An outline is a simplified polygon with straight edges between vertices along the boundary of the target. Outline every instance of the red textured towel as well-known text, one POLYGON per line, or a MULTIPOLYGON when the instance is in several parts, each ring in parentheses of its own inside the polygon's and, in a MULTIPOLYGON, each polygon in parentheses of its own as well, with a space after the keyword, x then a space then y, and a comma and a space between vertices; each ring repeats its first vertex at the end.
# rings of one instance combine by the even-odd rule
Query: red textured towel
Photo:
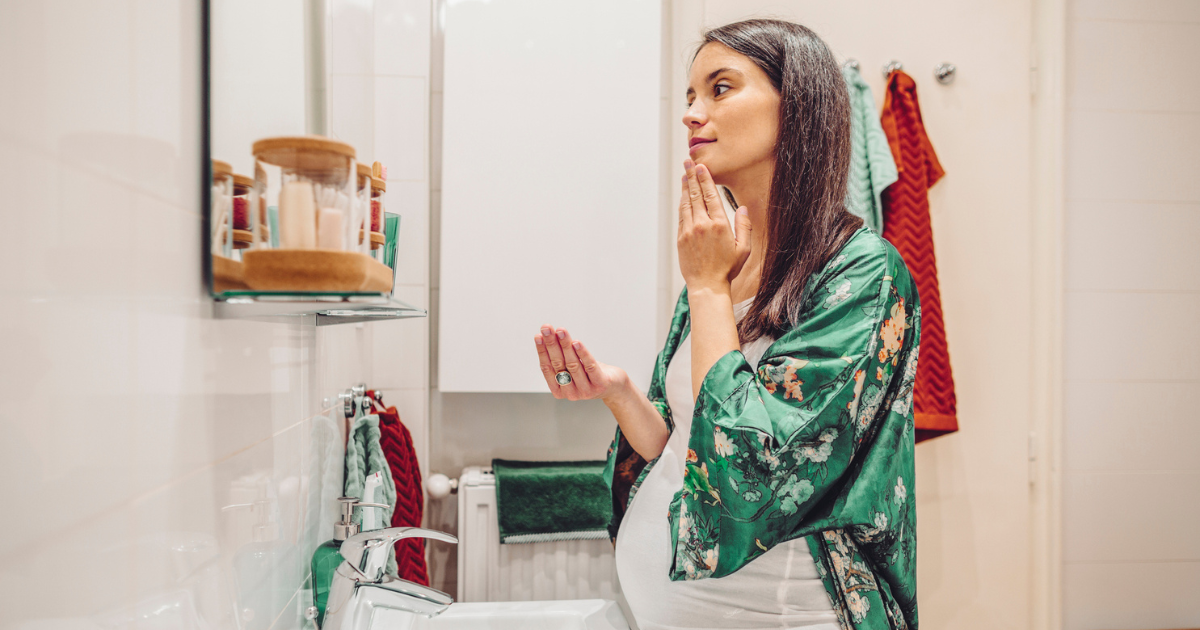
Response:
MULTIPOLYGON (((391 523, 391 527, 422 527, 423 504, 422 479, 411 433, 400 419, 395 407, 388 407, 385 411, 379 412, 382 450, 391 470, 396 489, 396 504, 391 523)), ((415 583, 428 586, 429 582, 423 539, 410 538, 398 541, 395 546, 398 576, 415 583)), ((368 396, 373 396, 373 392, 368 392, 368 396)))
POLYGON ((914 414, 917 442, 958 430, 955 391, 944 326, 927 192, 944 174, 923 124, 914 80, 902 71, 895 71, 889 76, 881 120, 899 172, 899 180, 883 191, 884 221, 883 237, 894 245, 906 262, 917 286, 921 310, 921 332, 919 356, 914 393, 914 414))

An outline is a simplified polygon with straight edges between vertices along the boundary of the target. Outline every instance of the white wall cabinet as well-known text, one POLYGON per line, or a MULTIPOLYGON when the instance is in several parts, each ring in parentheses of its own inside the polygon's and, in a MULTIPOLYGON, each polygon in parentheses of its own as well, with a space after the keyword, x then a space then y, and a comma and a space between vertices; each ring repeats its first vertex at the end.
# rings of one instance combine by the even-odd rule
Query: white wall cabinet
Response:
POLYGON ((543 323, 567 328, 602 361, 623 367, 642 387, 648 383, 656 348, 659 186, 661 4, 656 0, 616 0, 597 4, 540 0, 485 1, 450 0, 445 12, 443 151, 438 386, 442 392, 546 392, 546 384, 538 369, 533 338, 543 323))

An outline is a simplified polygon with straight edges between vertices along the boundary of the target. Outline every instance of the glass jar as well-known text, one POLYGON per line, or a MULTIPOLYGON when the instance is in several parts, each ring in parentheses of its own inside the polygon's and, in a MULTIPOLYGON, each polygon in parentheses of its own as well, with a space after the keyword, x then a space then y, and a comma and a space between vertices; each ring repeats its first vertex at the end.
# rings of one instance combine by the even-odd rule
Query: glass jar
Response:
POLYGON ((228 258, 232 256, 233 244, 232 239, 233 219, 232 215, 233 173, 231 165, 225 162, 213 159, 212 164, 212 179, 210 218, 211 240, 210 253, 228 258))
POLYGON ((386 181, 382 176, 382 170, 380 162, 375 162, 372 169, 370 211, 371 233, 371 250, 381 250, 386 242, 384 231, 384 215, 385 211, 384 200, 386 189, 386 181))
POLYGON ((269 240, 270 231, 265 222, 263 186, 259 180, 233 173, 232 216, 232 245, 235 250, 252 248, 269 240))
POLYGON ((372 166, 360 162, 357 166, 358 180, 357 184, 358 198, 365 215, 363 229, 369 227, 366 234, 361 234, 360 238, 368 240, 371 256, 377 260, 381 260, 383 247, 385 242, 382 199, 387 183, 378 175, 381 168, 379 161, 372 166))
POLYGON ((277 238, 258 240, 265 245, 277 243, 277 250, 313 250, 366 251, 357 237, 365 212, 356 198, 356 169, 354 148, 343 142, 319 136, 267 138, 254 143, 252 151, 262 174, 257 180, 264 181, 277 175, 279 186, 277 206, 277 238))

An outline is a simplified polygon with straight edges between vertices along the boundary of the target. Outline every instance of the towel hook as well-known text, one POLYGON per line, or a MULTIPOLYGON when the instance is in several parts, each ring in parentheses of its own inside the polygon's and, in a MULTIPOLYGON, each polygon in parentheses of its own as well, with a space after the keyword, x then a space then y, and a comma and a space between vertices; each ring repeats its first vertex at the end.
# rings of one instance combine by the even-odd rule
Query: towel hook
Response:
POLYGON ((851 59, 847 59, 843 65, 843 68, 848 68, 852 69, 856 71, 860 71, 860 64, 858 60, 853 58, 849 58, 851 59))
POLYGON ((934 71, 934 75, 938 82, 944 85, 948 85, 954 82, 956 74, 956 66, 953 64, 948 62, 944 62, 935 67, 934 71))
POLYGON ((338 398, 344 401, 343 406, 343 412, 346 419, 353 419, 355 414, 356 403, 360 399, 365 396, 366 388, 366 383, 360 383, 339 394, 338 398))
POLYGON ((883 66, 883 74, 886 79, 893 71, 897 71, 902 69, 902 63, 897 60, 892 60, 887 64, 883 66))

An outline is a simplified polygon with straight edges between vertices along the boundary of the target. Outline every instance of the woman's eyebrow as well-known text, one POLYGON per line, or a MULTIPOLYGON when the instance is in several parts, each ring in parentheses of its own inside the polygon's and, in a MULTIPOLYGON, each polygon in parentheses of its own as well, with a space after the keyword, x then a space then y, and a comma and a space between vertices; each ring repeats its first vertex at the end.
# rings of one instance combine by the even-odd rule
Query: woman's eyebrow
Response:
MULTIPOLYGON (((706 77, 705 84, 710 83, 719 75, 723 72, 729 72, 741 76, 743 73, 736 69, 728 67, 723 67, 712 72, 706 77)), ((693 95, 696 91, 691 87, 689 86, 684 97, 693 95)))

